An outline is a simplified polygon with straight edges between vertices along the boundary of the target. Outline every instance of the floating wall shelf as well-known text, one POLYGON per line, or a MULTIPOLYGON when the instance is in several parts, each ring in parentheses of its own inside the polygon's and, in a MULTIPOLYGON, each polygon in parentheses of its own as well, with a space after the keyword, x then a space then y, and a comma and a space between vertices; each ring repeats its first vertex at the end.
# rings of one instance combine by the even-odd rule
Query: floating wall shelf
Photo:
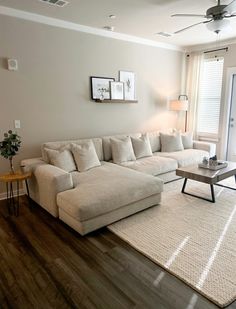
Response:
POLYGON ((138 103, 138 100, 124 100, 112 99, 108 99, 102 100, 96 99, 95 102, 98 103, 138 103))

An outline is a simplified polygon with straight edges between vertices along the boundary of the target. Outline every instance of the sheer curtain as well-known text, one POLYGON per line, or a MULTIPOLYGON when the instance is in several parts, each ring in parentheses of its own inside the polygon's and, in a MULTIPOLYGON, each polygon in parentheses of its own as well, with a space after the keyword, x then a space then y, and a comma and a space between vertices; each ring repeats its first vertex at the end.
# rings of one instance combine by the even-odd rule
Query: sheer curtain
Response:
POLYGON ((203 53, 191 53, 188 58, 187 66, 186 83, 186 92, 188 96, 189 101, 188 120, 188 130, 193 132, 194 134, 195 139, 196 137, 197 119, 197 114, 198 94, 200 78, 200 74, 202 63, 203 63, 204 55, 203 53))

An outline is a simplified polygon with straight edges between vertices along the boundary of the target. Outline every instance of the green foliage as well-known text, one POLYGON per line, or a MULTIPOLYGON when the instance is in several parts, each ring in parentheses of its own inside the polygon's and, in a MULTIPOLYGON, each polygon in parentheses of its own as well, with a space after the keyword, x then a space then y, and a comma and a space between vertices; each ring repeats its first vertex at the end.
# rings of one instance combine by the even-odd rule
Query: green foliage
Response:
POLYGON ((17 154, 21 145, 21 143, 20 136, 16 133, 12 132, 12 130, 10 130, 6 133, 4 133, 4 140, 0 142, 0 155, 7 159, 10 159, 17 154))

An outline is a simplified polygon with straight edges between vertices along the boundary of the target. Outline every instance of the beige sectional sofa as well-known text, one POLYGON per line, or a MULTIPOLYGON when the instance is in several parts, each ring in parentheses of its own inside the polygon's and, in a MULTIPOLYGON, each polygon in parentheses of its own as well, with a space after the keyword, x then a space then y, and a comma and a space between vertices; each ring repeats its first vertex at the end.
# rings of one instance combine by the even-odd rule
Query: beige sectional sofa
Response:
MULTIPOLYGON (((215 145, 210 143, 196 142, 193 143, 193 149, 187 149, 176 152, 164 153, 160 151, 161 148, 159 136, 159 132, 151 132, 148 137, 153 154, 150 156, 131 161, 114 164, 112 160, 111 138, 123 140, 127 135, 106 136, 101 138, 93 138, 89 140, 82 139, 70 141, 54 142, 46 143, 42 145, 42 158, 28 159, 22 161, 25 170, 32 171, 33 175, 29 182, 29 186, 31 198, 54 216, 59 218, 82 235, 84 235, 92 231, 152 206, 157 205, 161 200, 161 193, 163 190, 163 181, 168 181, 174 179, 175 175, 175 171, 178 166, 184 166, 202 161, 203 157, 215 154, 215 145), (68 172, 49 163, 47 149, 59 150, 66 147, 69 149, 71 144, 82 145, 92 141, 99 161, 99 166, 90 169, 82 172, 74 171, 68 172)), ((130 134, 134 138, 138 138, 142 134, 130 134)))

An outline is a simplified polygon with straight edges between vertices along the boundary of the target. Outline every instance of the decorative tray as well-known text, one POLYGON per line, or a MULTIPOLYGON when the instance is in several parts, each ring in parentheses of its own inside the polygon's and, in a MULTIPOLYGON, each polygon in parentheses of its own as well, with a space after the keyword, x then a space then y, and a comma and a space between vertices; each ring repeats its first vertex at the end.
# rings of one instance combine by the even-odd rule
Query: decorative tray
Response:
POLYGON ((205 164, 202 163, 198 164, 198 167, 207 169, 212 170, 217 170, 227 167, 228 163, 224 161, 219 161, 218 160, 217 165, 213 165, 205 164))

